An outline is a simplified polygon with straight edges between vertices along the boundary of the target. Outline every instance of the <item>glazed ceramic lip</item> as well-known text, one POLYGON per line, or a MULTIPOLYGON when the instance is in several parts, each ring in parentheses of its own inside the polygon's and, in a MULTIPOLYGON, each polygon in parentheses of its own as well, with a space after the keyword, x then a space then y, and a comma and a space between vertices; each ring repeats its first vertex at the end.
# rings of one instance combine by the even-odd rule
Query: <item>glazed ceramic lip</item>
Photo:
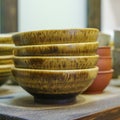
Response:
POLYGON ((21 86, 29 92, 32 93, 39 94, 43 93, 48 94, 63 94, 74 93, 83 92, 93 81, 96 76, 98 71, 98 67, 94 67, 96 68, 87 69, 73 70, 45 70, 27 69, 13 68, 12 72, 16 80, 20 85, 21 86))
POLYGON ((112 68, 111 70, 105 71, 98 71, 98 74, 106 74, 113 73, 114 70, 112 68))
POLYGON ((97 62, 97 61, 99 57, 100 56, 96 55, 94 56, 57 56, 51 57, 53 56, 48 57, 50 56, 44 57, 35 56, 29 57, 16 57, 15 55, 14 59, 14 63, 15 67, 20 68, 36 69, 40 69, 55 70, 62 70, 79 69, 83 69, 92 68, 96 66, 97 62))
POLYGON ((91 42, 87 43, 81 43, 65 44, 54 44, 44 45, 40 45, 24 46, 15 47, 14 51, 14 55, 19 56, 85 56, 96 55, 96 53, 98 46, 98 42, 91 42))
POLYGON ((98 55, 103 56, 111 56, 111 47, 109 46, 105 46, 101 47, 98 47, 97 52, 98 55))
POLYGON ((99 31, 98 29, 90 28, 85 28, 81 29, 68 29, 52 30, 40 30, 36 31, 20 32, 18 33, 13 35, 13 40, 16 46, 27 45, 49 44, 56 44, 71 43, 88 42, 95 42, 97 39, 99 31))
POLYGON ((12 64, 8 64, 10 65, 0 65, 0 73, 9 72, 11 71, 11 68, 15 65, 12 64))

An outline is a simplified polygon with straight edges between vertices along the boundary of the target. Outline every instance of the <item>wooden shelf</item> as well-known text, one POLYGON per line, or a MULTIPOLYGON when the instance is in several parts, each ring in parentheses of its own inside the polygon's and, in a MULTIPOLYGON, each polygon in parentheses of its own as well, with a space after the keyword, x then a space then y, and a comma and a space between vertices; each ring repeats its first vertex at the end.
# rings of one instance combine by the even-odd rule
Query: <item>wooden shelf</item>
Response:
POLYGON ((113 80, 109 86, 105 89, 104 93, 100 94, 92 95, 82 94, 84 95, 78 95, 76 103, 69 105, 49 105, 35 104, 33 100, 33 97, 26 92, 20 87, 16 86, 10 86, 6 85, 1 87, 0 92, 0 118, 3 120, 29 120, 55 120, 67 120, 67 119, 71 120, 75 119, 80 120, 87 120, 91 119, 92 120, 96 119, 101 120, 114 120, 120 118, 120 80, 113 80))

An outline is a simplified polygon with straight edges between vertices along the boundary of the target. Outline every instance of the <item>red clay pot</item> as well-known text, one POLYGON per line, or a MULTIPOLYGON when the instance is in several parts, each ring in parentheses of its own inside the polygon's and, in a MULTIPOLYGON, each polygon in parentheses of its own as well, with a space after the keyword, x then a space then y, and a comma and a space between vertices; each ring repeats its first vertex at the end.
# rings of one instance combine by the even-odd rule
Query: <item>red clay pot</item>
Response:
POLYGON ((97 54, 100 56, 111 56, 111 47, 109 46, 105 46, 103 47, 98 47, 97 54))
POLYGON ((91 94, 95 94, 102 93, 105 88, 106 88, 110 81, 112 77, 113 70, 112 69, 108 71, 99 71, 97 76, 93 83, 92 84, 84 93, 91 94))
POLYGON ((99 71, 107 71, 112 69, 112 58, 109 56, 102 56, 104 57, 99 57, 97 64, 98 68, 99 66, 99 71))

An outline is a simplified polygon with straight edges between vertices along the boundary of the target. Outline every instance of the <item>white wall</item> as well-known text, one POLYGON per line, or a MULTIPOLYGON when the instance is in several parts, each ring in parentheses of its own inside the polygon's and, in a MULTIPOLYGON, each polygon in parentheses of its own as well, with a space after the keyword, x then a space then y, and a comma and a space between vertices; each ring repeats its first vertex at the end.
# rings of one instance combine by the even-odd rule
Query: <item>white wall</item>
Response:
POLYGON ((19 31, 35 30, 40 29, 54 29, 71 28, 76 28, 80 27, 81 28, 86 27, 86 19, 87 15, 86 10, 86 0, 19 0, 19 31))
POLYGON ((103 32, 111 34, 113 38, 114 32, 114 30, 119 29, 120 31, 120 0, 102 0, 102 30, 103 32))

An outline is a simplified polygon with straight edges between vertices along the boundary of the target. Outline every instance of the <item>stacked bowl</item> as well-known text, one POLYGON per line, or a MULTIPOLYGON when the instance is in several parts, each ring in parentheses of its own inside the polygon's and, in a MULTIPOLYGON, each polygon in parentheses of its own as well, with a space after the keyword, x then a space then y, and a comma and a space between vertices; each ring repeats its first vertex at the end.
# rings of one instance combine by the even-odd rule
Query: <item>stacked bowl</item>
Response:
POLYGON ((100 36, 98 37, 99 39, 98 38, 99 42, 99 46, 97 52, 98 56, 99 54, 99 58, 97 64, 97 65, 99 68, 98 74, 96 78, 92 84, 85 92, 86 93, 91 94, 95 94, 102 93, 104 90, 108 85, 112 77, 113 70, 112 67, 112 62, 111 51, 111 47, 109 45, 110 40, 110 36, 106 34, 99 34, 100 36))
POLYGON ((14 50, 14 63, 15 67, 12 71, 14 76, 16 80, 19 84, 21 86, 32 95, 34 96, 34 99, 36 103, 63 103, 61 104, 67 103, 74 102, 76 97, 79 93, 81 93, 86 90, 93 81, 96 76, 98 71, 98 67, 96 67, 98 56, 96 53, 98 46, 98 42, 96 42, 96 41, 98 34, 98 30, 96 29, 92 29, 88 28, 90 29, 77 29, 55 30, 46 30, 27 32, 18 33, 14 35, 13 36, 13 40, 16 46, 14 50))
POLYGON ((1 34, 0 37, 0 85, 4 84, 9 78, 12 74, 11 73, 11 68, 13 65, 13 51, 14 45, 12 39, 12 35, 8 34, 1 34))

